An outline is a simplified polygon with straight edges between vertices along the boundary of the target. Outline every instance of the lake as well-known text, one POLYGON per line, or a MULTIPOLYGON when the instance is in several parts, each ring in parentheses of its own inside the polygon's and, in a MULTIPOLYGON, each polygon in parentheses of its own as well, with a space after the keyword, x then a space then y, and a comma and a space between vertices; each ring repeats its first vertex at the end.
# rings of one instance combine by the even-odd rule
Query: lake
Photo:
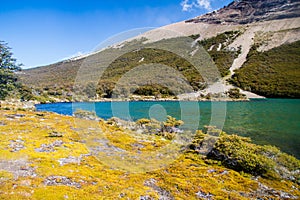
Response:
POLYGON ((185 122, 184 129, 201 129, 205 125, 214 125, 222 129, 229 134, 235 133, 239 135, 249 137, 257 144, 269 144, 277 146, 283 151, 300 158, 300 99, 273 99, 255 100, 255 99, 248 102, 189 102, 167 101, 121 102, 107 102, 85 103, 64 103, 42 104, 36 105, 37 111, 50 111, 66 115, 71 115, 75 110, 80 109, 95 111, 98 116, 105 119, 116 117, 129 120, 136 120, 142 118, 155 118, 162 121, 169 115, 181 119, 185 122))

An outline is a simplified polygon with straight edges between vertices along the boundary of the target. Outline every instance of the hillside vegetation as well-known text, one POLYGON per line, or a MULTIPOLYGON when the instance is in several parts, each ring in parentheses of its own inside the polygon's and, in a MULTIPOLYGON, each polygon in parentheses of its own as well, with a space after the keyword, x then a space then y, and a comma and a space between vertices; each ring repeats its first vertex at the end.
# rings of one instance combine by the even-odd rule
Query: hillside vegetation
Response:
POLYGON ((240 49, 230 49, 229 50, 228 45, 232 43, 241 33, 240 31, 227 31, 214 37, 200 41, 199 40, 199 44, 203 46, 206 49, 218 68, 222 77, 223 77, 229 74, 229 70, 234 60, 240 53, 240 49))
MULTIPOLYGON (((198 70, 190 63, 185 59, 172 52, 161 49, 159 49, 160 45, 167 45, 171 48, 177 48, 185 40, 181 38, 174 38, 160 41, 148 44, 139 45, 140 40, 125 44, 128 46, 136 44, 136 49, 126 53, 117 58, 104 70, 100 60, 105 56, 109 56, 119 49, 108 49, 91 56, 85 59, 75 60, 69 60, 43 67, 26 70, 19 74, 21 82, 32 88, 35 95, 40 96, 40 100, 48 100, 52 97, 60 99, 70 99, 70 96, 74 94, 84 96, 88 98, 104 97, 111 98, 114 92, 114 97, 127 96, 131 94, 151 96, 161 96, 163 97, 172 96, 183 93, 196 91, 204 89, 207 85, 198 70), (130 80, 130 86, 121 83, 116 90, 116 83, 127 73, 132 70, 136 70, 140 74, 131 75, 130 80), (77 74, 80 67, 84 68, 84 76, 87 80, 78 87, 74 87, 77 74), (149 70, 138 69, 137 66, 143 66, 149 70), (152 64, 159 66, 151 69, 152 64), (136 88, 130 88, 133 84, 136 88), (191 87, 187 89, 184 85, 191 87), (174 71, 166 68, 169 67, 174 71), (100 77, 96 76, 101 73, 100 77), (148 78, 151 73, 152 77, 148 78), (152 48, 156 46, 159 48, 152 48)), ((239 53, 239 49, 228 49, 227 46, 241 33, 238 31, 229 31, 209 39, 199 41, 199 43, 208 53, 204 53, 200 54, 203 60, 197 67, 203 68, 205 72, 209 69, 205 56, 210 56, 222 76, 226 76, 233 61, 239 53)), ((192 35, 190 41, 198 39, 199 35, 192 35)))
POLYGON ((231 82, 242 89, 246 90, 268 97, 281 97, 300 98, 300 41, 292 43, 283 45, 265 52, 259 52, 256 50, 256 46, 253 47, 248 55, 247 60, 243 67, 236 71, 235 75, 232 77, 231 82))
MULTIPOLYGON (((189 62, 175 54, 174 53, 159 49, 148 48, 144 48, 127 53, 116 59, 104 72, 98 83, 97 90, 99 95, 104 95, 107 97, 111 97, 106 93, 112 93, 112 91, 115 87, 115 85, 125 74, 131 70, 135 70, 134 75, 130 75, 130 82, 134 84, 141 83, 142 85, 136 90, 130 92, 140 95, 171 95, 183 93, 185 90, 180 88, 182 87, 180 83, 185 81, 196 91, 205 86, 203 79, 197 70, 189 62), (176 77, 176 74, 166 68, 167 67, 171 67, 183 76, 181 80, 176 77), (136 69, 134 68, 143 65, 149 68, 153 68, 148 71, 145 69, 136 69), (156 74, 154 75, 150 81, 149 79, 149 73, 156 74), (154 63, 161 65, 159 68, 152 65, 154 63), (107 88, 108 84, 111 87, 107 88), (166 85, 161 85, 163 83, 166 85), (149 72, 145 73, 145 71, 149 72)), ((127 90, 127 93, 123 92, 123 95, 129 95, 131 87, 122 86, 122 91, 127 90)), ((114 95, 118 96, 122 94, 122 92, 117 90, 118 91, 114 91, 114 95)))
MULTIPOLYGON (((26 70, 19 74, 21 82, 31 87, 36 95, 49 99, 49 97, 53 97, 62 99, 66 99, 73 94, 84 95, 89 98, 95 98, 96 96, 110 98, 113 90, 115 97, 131 94, 146 95, 158 95, 171 96, 185 92, 187 89, 182 86, 182 84, 189 85, 190 89, 188 91, 190 92, 202 89, 206 86, 203 79, 200 74, 194 66, 186 60, 172 52, 160 49, 160 45, 168 45, 170 49, 177 48, 180 44, 185 42, 186 38, 178 38, 160 41, 156 43, 142 44, 143 40, 139 41, 133 41, 126 44, 124 48, 120 49, 111 48, 100 52, 85 59, 77 60, 69 60, 43 67, 26 70), (135 70, 141 73, 130 77, 130 83, 137 85, 136 91, 121 84, 117 90, 114 90, 116 84, 124 75, 135 70), (106 69, 102 59, 109 60, 117 51, 124 52, 120 57, 114 58, 106 69), (150 71, 146 72, 135 68, 141 65, 148 69, 147 65, 153 65, 156 64, 155 71, 150 71), (84 79, 83 83, 76 87, 75 80, 78 72, 82 74, 82 70, 84 79), (132 45, 134 50, 126 51, 126 48, 131 48, 132 45), (167 70, 168 67, 174 71, 167 70), (153 76, 149 78, 149 74, 153 76), (180 76, 178 79, 178 73, 180 76)), ((202 68, 207 68, 204 60, 202 68)))

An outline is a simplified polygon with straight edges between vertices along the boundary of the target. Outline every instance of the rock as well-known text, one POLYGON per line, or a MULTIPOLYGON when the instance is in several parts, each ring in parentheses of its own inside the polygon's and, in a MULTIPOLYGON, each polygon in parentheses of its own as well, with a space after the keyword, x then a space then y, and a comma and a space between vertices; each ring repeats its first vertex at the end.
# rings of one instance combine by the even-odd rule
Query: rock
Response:
POLYGON ((91 147, 90 149, 93 153, 98 154, 100 152, 104 152, 111 156, 112 155, 116 155, 121 156, 120 152, 121 153, 125 153, 126 151, 120 148, 109 144, 109 141, 105 139, 94 139, 94 142, 97 142, 99 145, 91 147))
POLYGON ((21 159, 17 160, 0 160, 0 170, 8 171, 9 172, 13 174, 15 178, 22 177, 36 177, 37 175, 35 172, 36 167, 29 166, 30 163, 25 160, 21 159))
POLYGON ((227 170, 224 170, 224 171, 219 174, 221 175, 225 175, 229 173, 227 170))
POLYGON ((60 163, 60 166, 66 165, 67 164, 74 163, 79 165, 81 161, 81 158, 77 157, 70 156, 66 158, 62 158, 57 161, 60 163))
POLYGON ((256 199, 265 199, 269 197, 275 197, 279 199, 298 199, 298 197, 296 196, 294 196, 286 192, 280 191, 278 191, 263 184, 259 182, 258 185, 259 186, 257 191, 255 192, 254 196, 255 196, 259 197, 256 199))
POLYGON ((125 197, 127 195, 124 193, 120 193, 119 196, 121 198, 125 197))
POLYGON ((52 144, 54 147, 58 147, 62 146, 63 142, 62 140, 57 140, 52 143, 52 144))
POLYGON ((143 149, 145 146, 141 144, 137 143, 133 143, 135 144, 132 144, 132 146, 137 148, 138 149, 143 149))
POLYGON ((211 173, 213 173, 217 171, 215 169, 211 169, 206 172, 211 173))
POLYGON ((157 186, 156 183, 157 181, 155 179, 151 178, 147 180, 145 180, 144 185, 151 188, 156 191, 159 195, 159 200, 174 200, 174 198, 171 193, 167 191, 162 188, 157 186))
POLYGON ((68 164, 73 163, 80 165, 82 158, 85 157, 91 156, 91 154, 81 154, 80 157, 76 157, 70 156, 66 158, 62 158, 57 161, 59 162, 61 166, 68 164))
POLYGON ((196 193, 197 197, 203 199, 207 199, 208 200, 212 199, 213 195, 211 194, 200 191, 196 193))
POLYGON ((38 152, 53 152, 55 151, 54 147, 58 147, 62 146, 63 142, 64 141, 58 140, 54 141, 53 143, 46 145, 48 144, 43 144, 39 147, 41 148, 36 148, 35 151, 38 152))
POLYGON ((31 185, 31 180, 22 180, 20 183, 21 186, 27 186, 27 187, 31 185))
POLYGON ((155 199, 147 195, 145 196, 140 196, 140 200, 153 200, 155 199))
POLYGON ((43 144, 39 147, 41 148, 36 148, 35 151, 38 152, 48 152, 46 153, 50 152, 54 152, 55 151, 53 147, 54 146, 43 144))
POLYGON ((27 116, 23 114, 8 114, 4 116, 7 117, 9 119, 17 119, 27 116))
POLYGON ((63 185, 72 187, 81 188, 81 184, 77 182, 73 181, 69 178, 64 176, 51 176, 47 177, 44 181, 44 184, 47 186, 52 186, 63 185))
POLYGON ((11 140, 10 143, 9 147, 12 149, 9 151, 13 152, 17 152, 20 151, 20 150, 25 148, 24 143, 23 145, 24 141, 22 140, 11 140))

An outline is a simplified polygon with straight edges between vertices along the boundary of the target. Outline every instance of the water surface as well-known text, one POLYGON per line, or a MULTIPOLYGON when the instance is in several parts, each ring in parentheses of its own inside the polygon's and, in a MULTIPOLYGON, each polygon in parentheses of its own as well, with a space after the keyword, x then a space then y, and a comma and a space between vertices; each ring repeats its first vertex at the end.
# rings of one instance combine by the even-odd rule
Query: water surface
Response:
POLYGON ((44 104, 36 105, 38 111, 51 111, 62 114, 71 115, 77 109, 81 109, 93 111, 94 110, 99 117, 106 119, 110 118, 114 116, 129 120, 134 120, 142 118, 156 118, 159 120, 164 120, 167 114, 186 121, 183 128, 190 128, 195 129, 195 127, 201 129, 205 125, 215 125, 229 133, 235 133, 244 136, 251 137, 254 142, 258 144, 269 144, 277 146, 282 150, 295 156, 300 159, 300 125, 299 121, 300 117, 300 99, 268 99, 266 100, 253 100, 249 102, 175 102, 171 101, 165 102, 108 102, 86 103, 64 103, 44 104))

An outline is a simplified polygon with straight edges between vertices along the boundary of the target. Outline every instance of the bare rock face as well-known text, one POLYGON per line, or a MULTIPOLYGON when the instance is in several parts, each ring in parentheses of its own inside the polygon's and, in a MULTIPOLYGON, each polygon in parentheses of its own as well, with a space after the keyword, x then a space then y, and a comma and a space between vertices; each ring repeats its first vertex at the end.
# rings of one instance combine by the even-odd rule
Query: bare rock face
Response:
POLYGON ((273 20, 280 19, 300 17, 300 0, 236 0, 227 6, 217 11, 212 12, 186 21, 186 23, 197 23, 202 22, 212 24, 246 24, 256 22, 273 20))

